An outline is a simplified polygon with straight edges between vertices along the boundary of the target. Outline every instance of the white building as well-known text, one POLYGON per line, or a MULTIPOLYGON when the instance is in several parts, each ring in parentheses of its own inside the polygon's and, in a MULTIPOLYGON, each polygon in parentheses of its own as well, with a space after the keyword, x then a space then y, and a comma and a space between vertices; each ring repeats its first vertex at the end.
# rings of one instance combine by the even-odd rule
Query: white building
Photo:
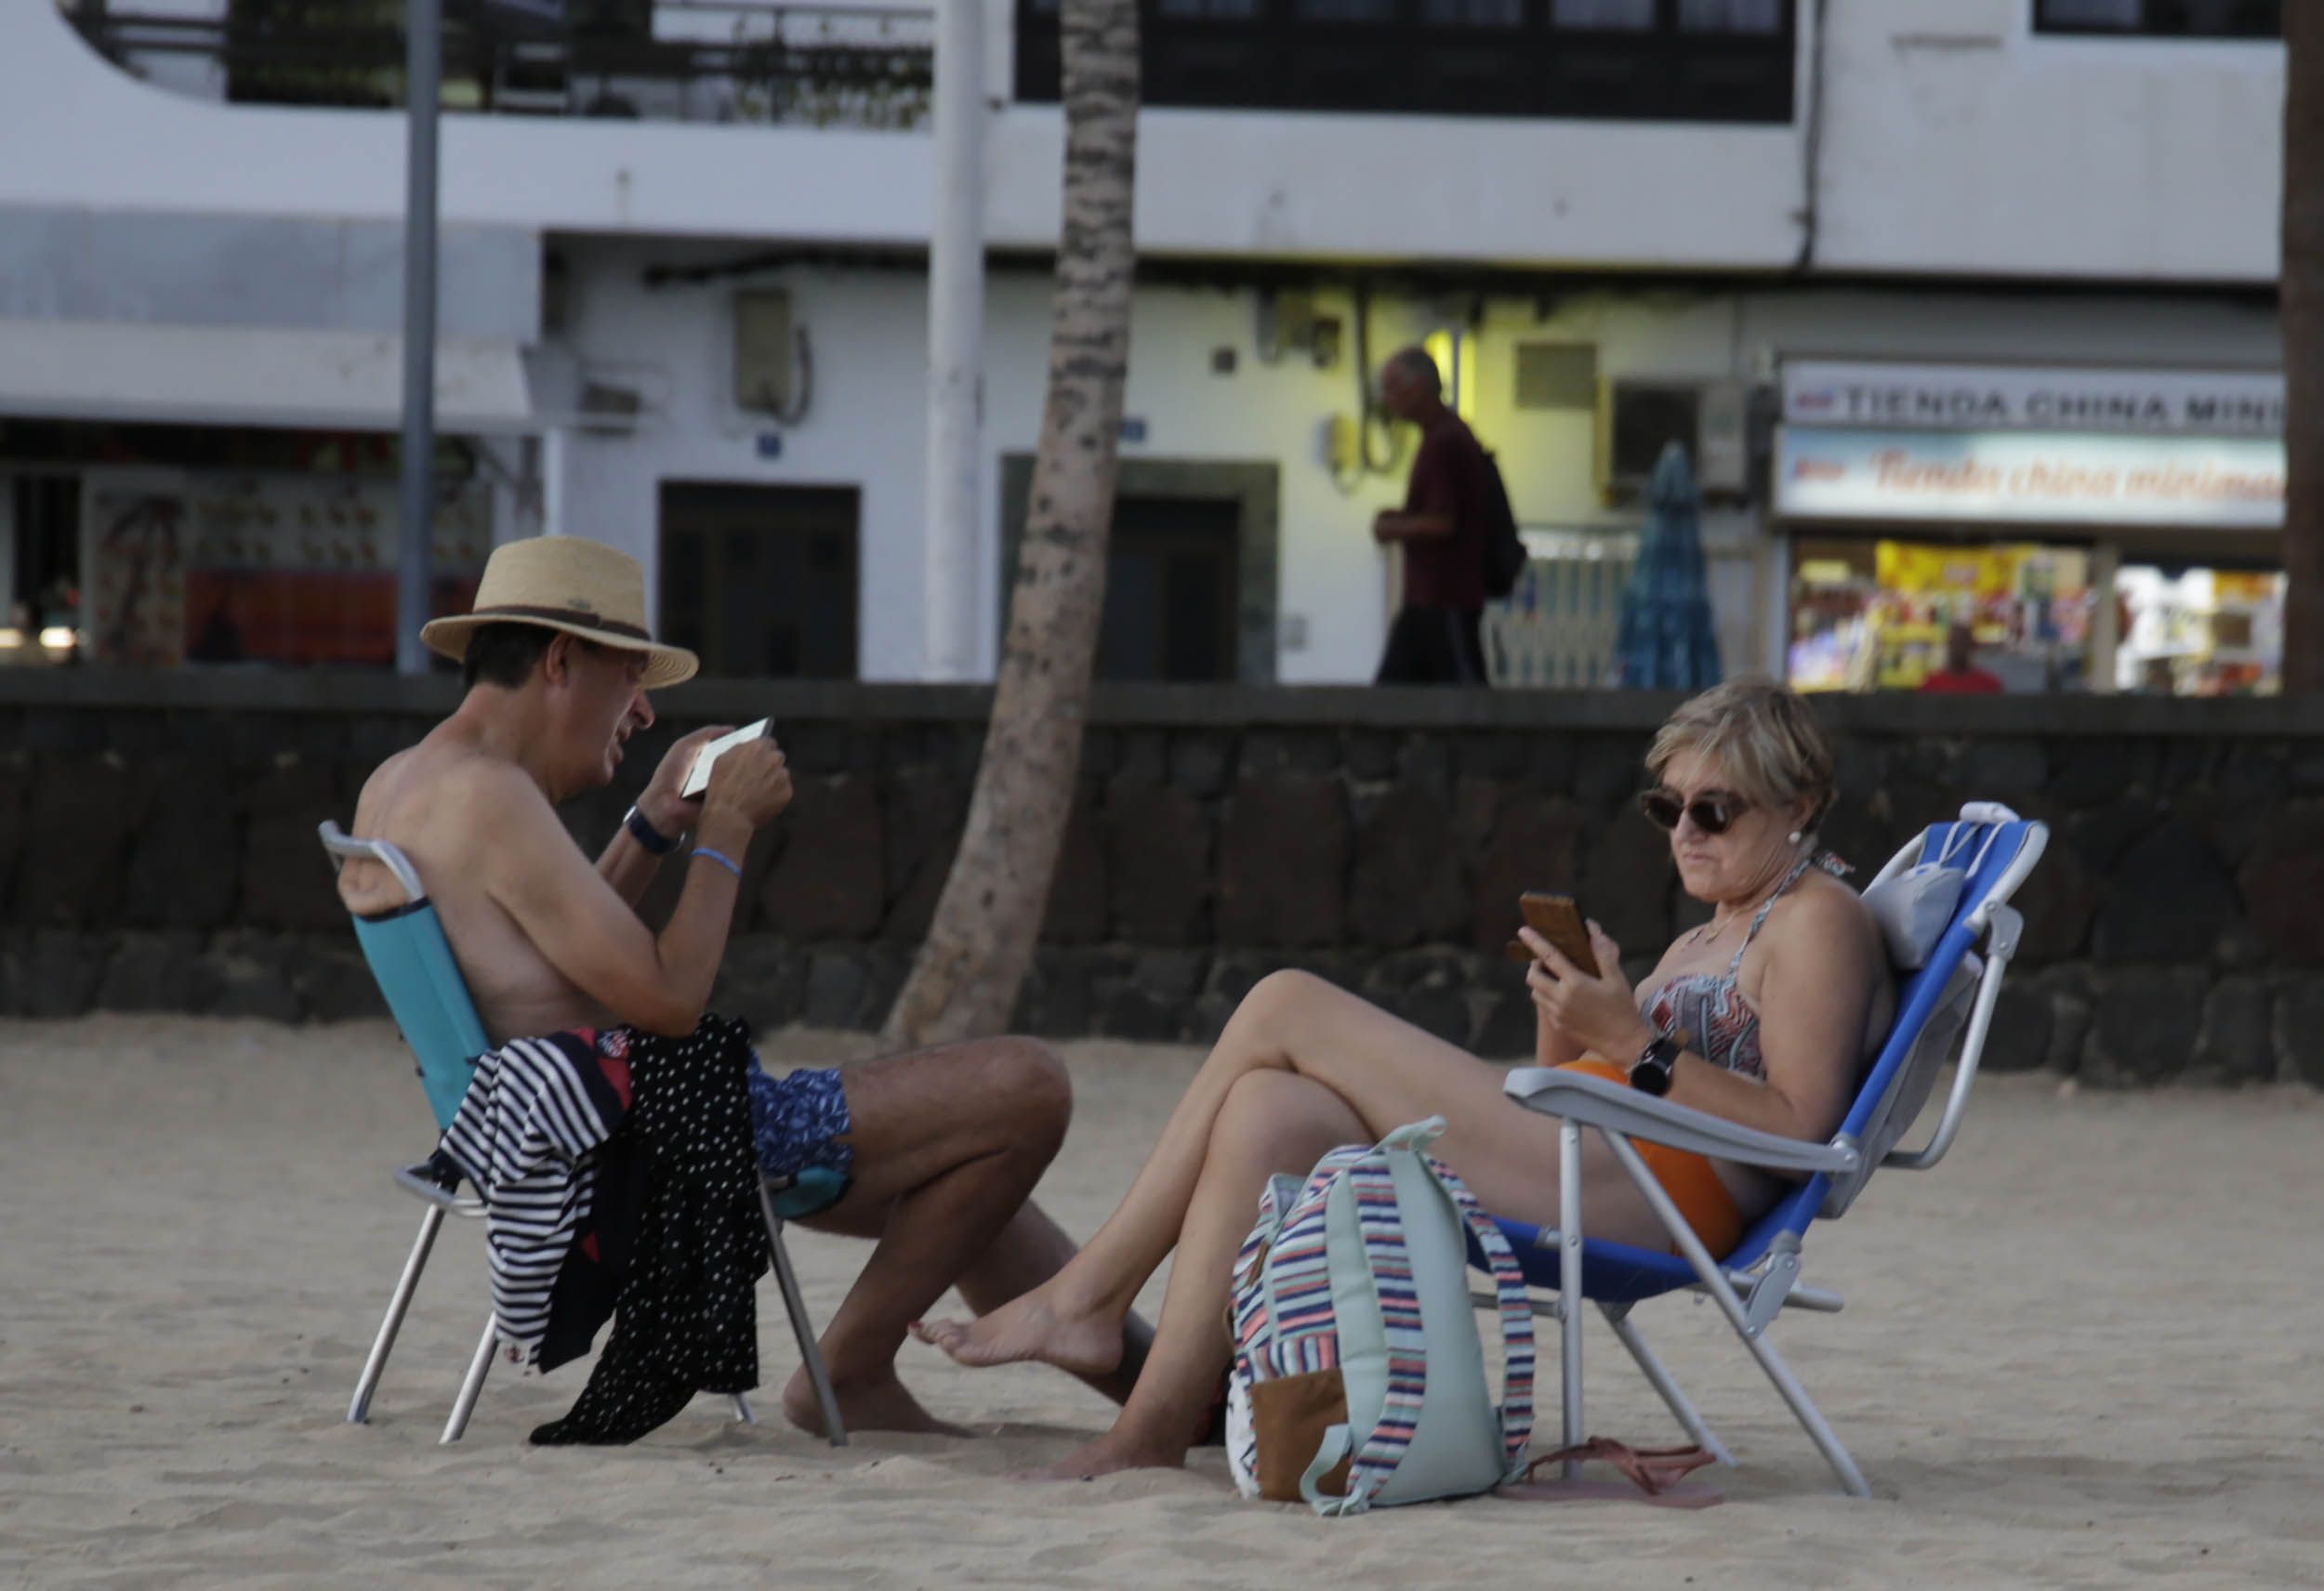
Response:
MULTIPOLYGON (((1148 6, 1136 225, 1145 272, 1137 302, 1108 666, 1129 676, 1331 681, 1369 678, 1389 611, 1391 568, 1365 527, 1403 484, 1385 431, 1354 442, 1366 360, 1433 335, 1543 558, 1530 598, 1561 617, 1499 621, 1508 678, 1585 680, 1606 643, 1602 596, 1644 514, 1633 479, 1673 435, 1697 454, 1723 642, 1732 666, 1795 666, 1820 682, 1910 681, 1944 622, 1973 619, 2011 684, 2144 677, 2141 651, 2176 656, 2182 689, 2247 684, 2267 645, 2281 475, 2274 301, 2283 67, 2276 0, 1166 0, 1148 6)), ((988 281, 977 590, 926 592, 927 245, 936 170, 924 109, 932 20, 922 4, 772 7, 754 0, 488 0, 497 51, 453 44, 442 138, 443 289, 439 408, 449 485, 437 551, 456 576, 494 539, 547 530, 602 537, 647 560, 664 624, 731 671, 925 677, 931 599, 971 602, 988 670, 1042 395, 1062 150, 1053 0, 984 0, 988 281), (733 51, 781 26, 786 56, 733 51)), ((100 658, 376 656, 382 549, 392 550, 403 129, 392 5, 292 0, 230 0, 245 42, 225 48, 228 0, 10 0, 0 20, 0 581, 26 632, 59 618, 59 580, 86 589, 74 625, 100 658), (340 26, 323 56, 297 52, 318 13, 340 26)))

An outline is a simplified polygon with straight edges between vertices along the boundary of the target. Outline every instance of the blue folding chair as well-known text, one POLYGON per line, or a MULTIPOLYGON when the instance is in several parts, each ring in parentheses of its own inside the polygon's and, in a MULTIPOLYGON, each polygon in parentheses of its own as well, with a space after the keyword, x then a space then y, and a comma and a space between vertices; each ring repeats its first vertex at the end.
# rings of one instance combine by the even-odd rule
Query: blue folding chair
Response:
POLYGON ((1591 1075, 1528 1067, 1512 1072, 1504 1090, 1528 1108, 1562 1118, 1559 1228, 1500 1219, 1530 1284, 1558 1295, 1536 1308, 1561 1321, 1564 1444, 1584 1442, 1580 1297, 1596 1303, 1615 1333, 1691 1439, 1726 1464, 1734 1462, 1629 1318, 1640 1302, 1674 1292, 1708 1293, 1852 1496, 1870 1495, 1863 1474, 1764 1334, 1783 1308, 1839 1311, 1840 1295, 1801 1283, 1802 1240, 1813 1221, 1842 1215, 1880 1166, 1925 1171, 1944 1157, 1960 1128, 2006 968, 2017 947, 2023 918, 2007 902, 2043 854, 2047 829, 1993 803, 1965 806, 1959 824, 1936 824, 1889 861, 1875 885, 1943 854, 1956 829, 1971 829, 1955 856, 1978 847, 1957 909, 1921 969, 1902 978, 1895 1023, 1840 1128, 1827 1143, 1770 1136, 1591 1075), (1806 1178, 1748 1229, 1733 1254, 1711 1256, 1638 1152, 1633 1137, 1806 1178), (1677 1245, 1676 1255, 1584 1236, 1580 1173, 1583 1129, 1602 1134, 1677 1245), (1961 1036, 1957 1071, 1941 1118, 1927 1145, 1909 1153, 1896 1147, 1932 1093, 1957 1034, 1961 1036))
MULTIPOLYGON (((354 857, 376 861, 394 877, 406 898, 400 907, 352 918, 359 946, 413 1054, 439 1133, 450 1124, 471 1080, 477 1059, 491 1046, 436 913, 410 860, 391 843, 349 837, 332 822, 320 824, 320 838, 335 867, 354 857)), ((786 1219, 824 1207, 838 1190, 803 1179, 780 1189, 762 1182, 759 1192, 779 1287, 833 1446, 847 1444, 844 1424, 782 1234, 786 1219)), ((347 1419, 362 1424, 446 1213, 475 1218, 485 1212, 481 1200, 459 1197, 410 1167, 397 1171, 394 1181, 427 1205, 417 1234, 358 1382, 347 1419)), ((489 1314, 440 1442, 456 1442, 464 1432, 494 1357, 497 1321, 489 1314)), ((738 1393, 732 1398, 738 1420, 755 1423, 747 1400, 738 1393)))

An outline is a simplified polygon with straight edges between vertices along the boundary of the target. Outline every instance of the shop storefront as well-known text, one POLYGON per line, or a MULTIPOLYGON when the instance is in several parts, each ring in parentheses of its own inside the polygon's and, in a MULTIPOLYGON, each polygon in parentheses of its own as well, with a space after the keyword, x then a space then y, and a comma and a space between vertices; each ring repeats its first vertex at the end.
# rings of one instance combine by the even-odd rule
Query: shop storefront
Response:
POLYGON ((2282 385, 2273 373, 2146 372, 1800 362, 1786 366, 1773 498, 1789 569, 1788 675, 1802 690, 1914 690, 1945 665, 1965 629, 1974 667, 2009 690, 2130 690, 2201 695, 2267 693, 2277 689, 2281 638, 2282 385))

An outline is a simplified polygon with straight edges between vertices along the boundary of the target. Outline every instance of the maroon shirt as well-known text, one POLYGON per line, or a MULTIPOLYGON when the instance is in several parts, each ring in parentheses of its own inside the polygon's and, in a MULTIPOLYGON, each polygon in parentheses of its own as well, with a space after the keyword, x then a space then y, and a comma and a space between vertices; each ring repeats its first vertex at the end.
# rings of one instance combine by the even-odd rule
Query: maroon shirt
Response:
POLYGON ((1445 537, 1414 538, 1404 542, 1404 601, 1406 606, 1480 611, 1485 604, 1484 562, 1487 494, 1485 453, 1469 427, 1448 408, 1423 436, 1408 481, 1405 513, 1449 517, 1454 533, 1445 537))

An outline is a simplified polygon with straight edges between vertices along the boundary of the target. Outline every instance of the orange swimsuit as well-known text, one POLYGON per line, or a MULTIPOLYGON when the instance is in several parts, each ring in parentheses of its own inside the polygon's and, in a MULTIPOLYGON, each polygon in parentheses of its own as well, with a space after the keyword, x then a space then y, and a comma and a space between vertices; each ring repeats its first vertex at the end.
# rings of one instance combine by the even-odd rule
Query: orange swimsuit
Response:
MULTIPOLYGON (((1630 1140, 1676 1204, 1681 1214, 1714 1258, 1722 1258, 1738 1244, 1743 1229, 1742 1215, 1708 1157, 1642 1139, 1630 1140)), ((1573 1070, 1617 1084, 1628 1083, 1627 1069, 1603 1059, 1586 1058, 1565 1064, 1560 1070, 1573 1070)))

